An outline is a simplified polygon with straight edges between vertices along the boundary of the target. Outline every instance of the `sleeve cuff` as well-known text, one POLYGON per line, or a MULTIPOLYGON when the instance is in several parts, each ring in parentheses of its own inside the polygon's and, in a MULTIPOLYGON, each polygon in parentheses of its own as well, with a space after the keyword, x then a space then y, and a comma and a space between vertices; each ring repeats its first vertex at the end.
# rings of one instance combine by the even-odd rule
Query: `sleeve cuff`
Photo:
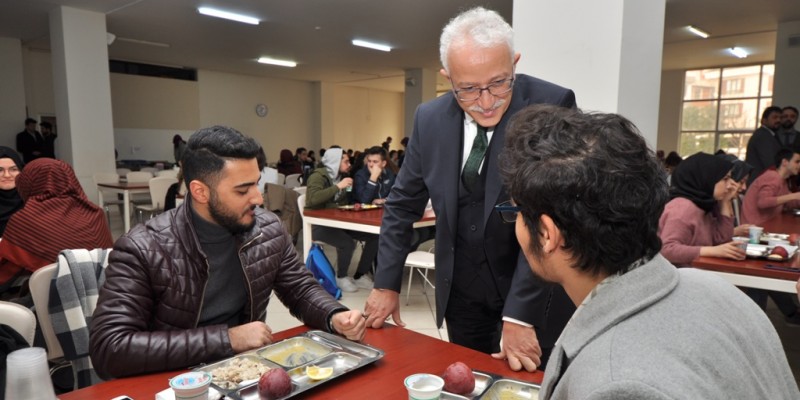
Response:
POLYGON ((511 317, 503 316, 503 318, 502 318, 504 322, 509 322, 517 324, 526 327, 531 328, 534 326, 533 325, 511 317))

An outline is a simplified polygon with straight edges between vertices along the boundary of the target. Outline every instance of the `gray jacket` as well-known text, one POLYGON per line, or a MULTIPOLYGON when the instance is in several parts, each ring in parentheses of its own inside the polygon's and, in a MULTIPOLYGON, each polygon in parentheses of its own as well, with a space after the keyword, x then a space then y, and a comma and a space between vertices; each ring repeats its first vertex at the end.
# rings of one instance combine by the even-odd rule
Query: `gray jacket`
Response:
POLYGON ((780 341, 771 323, 762 310, 738 289, 711 273, 688 268, 677 269, 659 254, 648 263, 618 278, 599 291, 593 299, 578 311, 564 330, 548 362, 540 399, 799 399, 800 395, 780 341))

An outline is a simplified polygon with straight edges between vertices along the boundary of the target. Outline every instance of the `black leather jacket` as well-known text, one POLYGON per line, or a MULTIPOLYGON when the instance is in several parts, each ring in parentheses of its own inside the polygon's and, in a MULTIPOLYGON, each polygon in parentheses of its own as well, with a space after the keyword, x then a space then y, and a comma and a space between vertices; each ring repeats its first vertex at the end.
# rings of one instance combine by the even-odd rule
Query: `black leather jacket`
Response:
MULTIPOLYGON (((104 378, 117 377, 183 368, 228 357, 233 355, 226 325, 198 326, 208 274, 208 264, 191 221, 191 210, 188 202, 134 228, 115 243, 91 325, 91 358, 98 375, 104 378)), ((347 309, 331 297, 316 281, 304 266, 276 215, 256 208, 256 225, 247 233, 237 236, 238 252, 245 274, 248 299, 244 313, 244 321, 265 321, 267 305, 273 290, 293 315, 311 327, 328 330, 328 320, 333 313, 347 309)))

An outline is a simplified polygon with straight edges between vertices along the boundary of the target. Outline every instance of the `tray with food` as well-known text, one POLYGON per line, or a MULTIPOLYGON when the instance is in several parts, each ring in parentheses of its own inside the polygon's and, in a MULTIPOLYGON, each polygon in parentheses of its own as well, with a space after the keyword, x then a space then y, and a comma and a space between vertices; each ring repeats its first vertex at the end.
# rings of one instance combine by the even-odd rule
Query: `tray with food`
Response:
POLYGON ((535 384, 506 378, 496 374, 471 369, 465 364, 461 362, 455 362, 446 368, 441 376, 444 381, 444 386, 440 398, 450 400, 507 399, 538 399, 539 386, 535 384))
POLYGON ((317 386, 372 363, 382 358, 385 353, 381 350, 365 344, 353 342, 341 337, 321 331, 310 331, 267 346, 252 353, 266 362, 275 366, 257 379, 226 393, 226 398, 245 400, 278 399, 288 399, 317 386))
POLYGON ((747 257, 765 259, 772 261, 786 261, 792 258, 797 251, 798 247, 787 244, 769 245, 748 243, 747 246, 746 253, 747 257))
POLYGON ((357 204, 339 206, 338 209, 350 211, 364 211, 378 209, 383 207, 380 205, 356 203, 357 204))
POLYGON ((254 354, 245 353, 219 362, 197 368, 195 369, 199 371, 209 372, 212 376, 212 386, 216 388, 219 392, 224 394, 232 392, 239 388, 251 385, 259 380, 263 374, 273 368, 280 368, 280 366, 254 354))

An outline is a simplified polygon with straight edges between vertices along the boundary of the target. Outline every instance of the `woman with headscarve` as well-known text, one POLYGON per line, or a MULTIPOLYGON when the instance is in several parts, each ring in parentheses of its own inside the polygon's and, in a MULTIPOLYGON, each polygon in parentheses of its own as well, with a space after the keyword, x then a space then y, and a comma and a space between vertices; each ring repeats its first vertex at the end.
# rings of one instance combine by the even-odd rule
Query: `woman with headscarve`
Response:
POLYGON ((740 260, 745 258, 745 251, 732 242, 734 222, 731 200, 737 193, 737 184, 731 177, 732 163, 722 158, 704 153, 698 153, 683 161, 673 172, 671 186, 671 199, 666 205, 659 222, 659 235, 663 243, 661 253, 674 265, 687 266, 695 259, 701 256, 721 257, 740 260))
MULTIPOLYGON (((113 246, 113 240, 102 210, 92 203, 85 194, 71 167, 62 161, 48 158, 40 158, 29 163, 17 178, 16 187, 25 204, 9 221, 0 245, 0 294, 3 298, 27 296, 27 278, 37 269, 55 262, 60 251, 67 249, 85 249, 108 248, 113 246)), ((19 301, 27 306, 27 300, 19 301)))
POLYGON ((730 154, 717 155, 732 163, 733 167, 731 171, 731 179, 737 184, 736 194, 731 200, 734 218, 734 236, 748 236, 750 224, 744 224, 741 217, 742 201, 742 197, 747 188, 747 182, 754 168, 734 155, 730 154))
POLYGON ((0 146, 0 237, 2 237, 8 222, 13 214, 23 207, 23 202, 16 188, 16 178, 24 166, 21 156, 15 151, 8 147, 0 146))

